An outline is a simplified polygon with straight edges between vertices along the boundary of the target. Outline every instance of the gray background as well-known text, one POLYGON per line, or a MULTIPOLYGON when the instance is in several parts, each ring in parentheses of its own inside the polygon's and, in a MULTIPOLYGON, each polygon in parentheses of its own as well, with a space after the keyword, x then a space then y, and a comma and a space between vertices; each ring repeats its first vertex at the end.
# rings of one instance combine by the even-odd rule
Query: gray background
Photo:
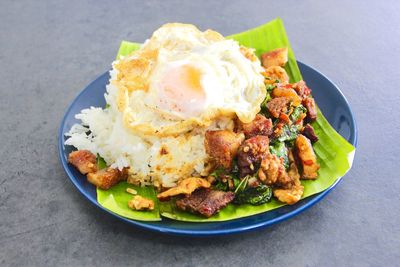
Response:
POLYGON ((399 81, 400 1, 195 1, 136 1, 26 1, 0 0, 0 7, 0 218, 0 265, 7 266, 27 265, 40 266, 82 265, 195 266, 267 265, 290 266, 398 266, 400 242, 400 178, 395 172, 399 147, 399 81), (115 56, 121 40, 143 41, 162 23, 176 21, 192 23, 203 29, 213 28, 226 35, 245 30, 267 22, 277 16, 282 17, 297 58, 321 71, 337 83, 350 102, 357 119, 359 130, 359 145, 353 168, 338 187, 322 201, 297 217, 269 228, 244 234, 210 239, 181 238, 161 235, 137 229, 120 222, 96 208, 83 198, 68 179, 59 162, 57 154, 57 130, 67 106, 88 83, 109 68, 115 56))

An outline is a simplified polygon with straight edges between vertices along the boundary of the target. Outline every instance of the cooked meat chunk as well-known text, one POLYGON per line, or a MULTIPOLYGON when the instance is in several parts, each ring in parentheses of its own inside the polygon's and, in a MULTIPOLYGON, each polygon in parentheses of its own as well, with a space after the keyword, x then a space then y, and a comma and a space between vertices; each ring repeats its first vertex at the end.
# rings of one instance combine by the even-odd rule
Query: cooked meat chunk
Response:
POLYGON ((73 165, 83 174, 87 174, 87 180, 94 185, 102 189, 106 190, 121 181, 126 179, 128 174, 127 172, 128 168, 125 168, 121 171, 117 169, 111 168, 106 168, 98 171, 96 160, 96 156, 88 150, 79 150, 70 153, 68 159, 69 163, 73 165))
POLYGON ((232 192, 217 191, 208 189, 199 189, 189 196, 178 200, 176 202, 177 207, 182 210, 187 211, 194 213, 198 213, 206 217, 210 217, 217 213, 234 199, 234 193, 232 192))
POLYGON ((304 188, 301 184, 297 184, 288 189, 284 189, 278 188, 273 190, 274 195, 279 201, 292 205, 299 201, 304 192, 304 188))
POLYGON ((311 89, 307 87, 306 83, 302 80, 298 82, 293 84, 292 86, 293 88, 301 98, 305 98, 309 96, 311 93, 311 89))
POLYGON ((170 197, 175 196, 182 194, 189 195, 197 189, 200 188, 209 188, 211 185, 208 181, 202 178, 195 177, 191 177, 183 180, 179 182, 177 186, 169 189, 163 192, 158 194, 157 197, 160 201, 167 201, 170 197))
POLYGON ((307 111, 307 120, 311 122, 316 120, 317 118, 317 111, 315 102, 313 98, 309 97, 308 97, 304 99, 303 98, 302 104, 306 107, 307 111))
POLYGON ((233 158, 236 156, 238 149, 245 138, 243 133, 235 133, 229 130, 217 130, 215 131, 206 131, 205 136, 205 148, 207 153, 211 157, 216 161, 217 165, 224 167, 226 169, 230 169, 232 165, 233 158))
POLYGON ((126 168, 121 171, 117 169, 109 167, 108 168, 102 169, 92 173, 88 173, 87 176, 88 181, 94 185, 102 189, 107 190, 114 185, 120 182, 121 181, 126 180, 127 176, 127 170, 126 168))
POLYGON ((310 124, 306 124, 303 128, 301 132, 304 136, 311 140, 312 143, 314 143, 318 141, 318 138, 315 133, 314 129, 310 124))
POLYGON ((75 166, 82 174, 86 174, 92 172, 97 172, 96 155, 87 150, 77 150, 79 151, 74 151, 69 154, 68 158, 68 162, 75 166))
POLYGON ((283 164, 282 160, 275 155, 270 153, 269 152, 263 160, 262 160, 260 168, 258 172, 259 179, 266 185, 284 187, 286 188, 291 186, 293 184, 293 180, 287 173, 283 164))
POLYGON ((268 119, 264 116, 260 114, 257 114, 255 118, 252 122, 248 123, 243 123, 239 121, 238 125, 239 131, 243 131, 244 135, 245 134, 246 138, 250 138, 257 135, 263 135, 268 136, 273 133, 272 132, 273 128, 272 120, 268 119))
POLYGON ((149 199, 147 199, 139 195, 137 195, 133 197, 128 203, 129 208, 136 210, 154 210, 154 201, 149 199))
POLYGON ((267 108, 270 113, 273 117, 278 118, 280 117, 280 114, 285 114, 288 110, 288 105, 290 101, 290 99, 286 97, 276 97, 278 98, 274 98, 267 103, 267 108))
POLYGON ((291 205, 295 203, 300 200, 303 194, 304 188, 301 184, 300 179, 300 175, 297 166, 295 162, 294 155, 290 149, 288 153, 289 163, 289 169, 287 173, 289 178, 290 178, 290 182, 282 186, 282 184, 273 190, 274 195, 278 198, 279 201, 284 202, 291 205))
POLYGON ((310 140, 305 137, 304 135, 300 134, 296 137, 295 144, 296 151, 301 163, 303 172, 302 173, 302 178, 307 179, 316 179, 318 176, 317 172, 321 166, 317 163, 317 159, 312 146, 310 140))
POLYGON ((294 106, 299 106, 301 103, 301 99, 298 95, 294 89, 282 87, 277 87, 272 91, 272 95, 274 98, 283 97, 289 98, 294 106))
POLYGON ((257 135, 248 139, 243 143, 239 149, 238 156, 238 165, 240 172, 240 176, 243 177, 249 174, 254 173, 260 164, 263 159, 269 152, 269 138, 266 136, 257 135))
POLYGON ((285 84, 289 82, 289 77, 286 72, 282 67, 276 66, 272 66, 265 69, 264 75, 273 81, 278 80, 280 84, 285 84))
POLYGON ((273 66, 284 66, 288 60, 288 48, 286 47, 284 48, 278 48, 269 52, 265 53, 261 55, 262 63, 263 66, 267 68, 273 66))

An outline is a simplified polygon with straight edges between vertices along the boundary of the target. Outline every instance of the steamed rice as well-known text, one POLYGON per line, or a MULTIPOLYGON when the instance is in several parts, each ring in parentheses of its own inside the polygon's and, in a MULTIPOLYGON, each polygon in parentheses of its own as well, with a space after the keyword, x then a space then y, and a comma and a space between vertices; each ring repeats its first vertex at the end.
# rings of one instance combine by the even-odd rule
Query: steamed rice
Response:
MULTIPOLYGON (((117 89, 111 82, 107 87, 105 98, 109 107, 105 109, 97 107, 92 107, 83 110, 74 117, 81 120, 81 124, 75 124, 67 134, 68 138, 64 144, 73 146, 80 150, 88 150, 95 154, 100 154, 111 167, 120 169, 130 166, 128 182, 142 184, 153 184, 157 186, 172 187, 180 179, 192 176, 207 175, 208 158, 204 146, 204 134, 207 129, 196 129, 196 132, 176 137, 168 137, 162 138, 151 136, 141 137, 134 134, 122 124, 122 114, 117 110, 116 101, 117 89)), ((208 129, 233 129, 233 120, 226 119, 214 123, 208 129)), ((110 71, 111 81, 116 78, 116 70, 110 71)))

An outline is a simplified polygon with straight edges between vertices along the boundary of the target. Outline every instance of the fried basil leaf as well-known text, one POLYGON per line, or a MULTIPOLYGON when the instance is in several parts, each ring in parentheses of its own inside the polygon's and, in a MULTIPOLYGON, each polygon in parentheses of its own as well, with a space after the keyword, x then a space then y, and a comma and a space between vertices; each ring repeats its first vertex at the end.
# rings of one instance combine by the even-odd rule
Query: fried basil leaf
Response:
POLYGON ((233 203, 238 204, 243 204, 260 205, 266 203, 270 201, 272 197, 272 188, 265 185, 260 185, 256 187, 249 187, 244 190, 241 192, 236 194, 233 203))

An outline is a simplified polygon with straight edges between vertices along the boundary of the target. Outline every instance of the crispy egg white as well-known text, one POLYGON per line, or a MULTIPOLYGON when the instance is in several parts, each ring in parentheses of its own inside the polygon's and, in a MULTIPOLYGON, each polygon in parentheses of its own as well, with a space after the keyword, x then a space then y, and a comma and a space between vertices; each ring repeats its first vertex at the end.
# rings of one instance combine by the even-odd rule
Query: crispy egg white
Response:
POLYGON ((214 121, 222 117, 233 119, 237 116, 242 122, 251 122, 260 109, 260 105, 266 94, 260 61, 257 58, 250 60, 244 56, 239 45, 236 41, 224 39, 219 33, 209 30, 202 32, 192 25, 174 23, 165 25, 155 31, 153 35, 141 48, 130 55, 113 63, 114 70, 117 74, 115 79, 111 81, 118 89, 114 103, 108 103, 116 107, 123 115, 124 125, 138 135, 153 135, 161 137, 179 134, 190 131, 197 127, 208 127, 214 121))

